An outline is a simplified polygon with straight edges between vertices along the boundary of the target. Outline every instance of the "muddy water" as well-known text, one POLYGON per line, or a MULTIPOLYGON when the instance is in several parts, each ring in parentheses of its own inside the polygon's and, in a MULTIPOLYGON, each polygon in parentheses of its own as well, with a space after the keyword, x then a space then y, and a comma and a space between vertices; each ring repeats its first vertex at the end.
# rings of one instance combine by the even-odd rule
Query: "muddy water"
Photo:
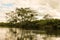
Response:
POLYGON ((13 29, 9 28, 0 28, 0 40, 60 40, 60 37, 50 36, 45 34, 41 34, 33 33, 33 31, 32 30, 28 30, 27 32, 27 30, 23 30, 16 28, 11 28, 13 29))

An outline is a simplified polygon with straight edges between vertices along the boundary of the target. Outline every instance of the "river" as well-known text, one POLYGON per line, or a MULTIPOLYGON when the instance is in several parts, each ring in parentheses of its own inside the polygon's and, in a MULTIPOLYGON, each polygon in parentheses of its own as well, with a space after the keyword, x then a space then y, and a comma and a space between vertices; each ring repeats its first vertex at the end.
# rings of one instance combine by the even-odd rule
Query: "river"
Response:
POLYGON ((35 30, 34 31, 30 30, 22 30, 18 28, 0 28, 0 40, 60 40, 60 37, 55 37, 54 35, 52 36, 46 34, 42 34, 34 32, 35 30))

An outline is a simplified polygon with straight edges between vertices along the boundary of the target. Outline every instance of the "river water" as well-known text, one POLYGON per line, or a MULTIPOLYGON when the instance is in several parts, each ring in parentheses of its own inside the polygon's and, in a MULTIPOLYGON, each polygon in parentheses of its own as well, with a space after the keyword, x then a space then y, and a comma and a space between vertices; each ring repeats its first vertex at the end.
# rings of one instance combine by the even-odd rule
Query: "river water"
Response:
POLYGON ((40 34, 40 33, 36 33, 35 29, 33 32, 32 30, 22 30, 18 28, 0 28, 0 40, 60 40, 60 37, 56 37, 54 35, 53 36, 47 35, 47 34, 40 34), (35 32, 34 32, 35 31, 35 32))

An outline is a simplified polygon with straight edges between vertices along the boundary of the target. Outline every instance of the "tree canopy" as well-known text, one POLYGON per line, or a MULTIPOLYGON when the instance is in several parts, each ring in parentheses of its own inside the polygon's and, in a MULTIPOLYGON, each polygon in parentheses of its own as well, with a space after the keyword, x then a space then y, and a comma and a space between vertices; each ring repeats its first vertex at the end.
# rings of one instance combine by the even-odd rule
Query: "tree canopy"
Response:
POLYGON ((29 8, 16 8, 16 10, 14 11, 9 12, 11 13, 6 13, 9 23, 10 22, 14 23, 26 21, 31 21, 36 20, 36 17, 34 16, 37 16, 37 12, 36 11, 29 8))
MULTIPOLYGON (((60 34, 59 30, 60 32, 60 19, 53 19, 52 16, 48 15, 48 14, 44 16, 44 19, 40 20, 36 20, 36 17, 34 16, 37 16, 37 12, 36 11, 29 8, 16 8, 16 10, 14 11, 9 12, 11 13, 6 13, 8 22, 9 22, 9 24, 7 23, 8 26, 17 26, 15 27, 20 28, 30 30, 43 30, 48 34, 50 35, 51 34, 57 35, 57 33, 60 34), (35 20, 35 21, 34 22, 34 20, 35 20)), ((1 23, 4 24, 2 26, 5 24, 1 23)))

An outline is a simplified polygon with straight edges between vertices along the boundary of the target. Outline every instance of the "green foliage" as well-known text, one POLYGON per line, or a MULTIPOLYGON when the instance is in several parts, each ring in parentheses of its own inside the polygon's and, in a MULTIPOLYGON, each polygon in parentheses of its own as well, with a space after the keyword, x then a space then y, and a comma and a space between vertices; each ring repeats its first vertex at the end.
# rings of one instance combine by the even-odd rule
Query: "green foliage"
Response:
POLYGON ((13 27, 20 28, 28 30, 44 30, 47 34, 51 35, 54 34, 55 35, 60 34, 59 30, 60 32, 60 19, 52 19, 52 16, 48 15, 50 14, 45 15, 43 20, 36 20, 35 16, 37 16, 36 11, 29 8, 16 8, 16 10, 11 12, 12 13, 7 13, 7 18, 9 19, 7 19, 9 23, 6 24, 2 23, 0 25, 2 26, 7 25, 13 27))
POLYGON ((53 35, 58 35, 60 32, 59 33, 60 27, 60 20, 58 19, 47 19, 45 20, 40 20, 40 22, 38 22, 38 23, 40 27, 40 29, 41 29, 45 30, 47 34, 51 35, 55 34, 53 35))
POLYGON ((29 21, 25 21, 25 23, 24 21, 22 25, 21 23, 21 27, 22 29, 31 30, 39 30, 38 24, 37 26, 36 23, 29 21))
POLYGON ((13 28, 21 28, 27 30, 40 30, 44 31, 49 35, 60 35, 60 31, 59 33, 60 29, 60 19, 45 19, 47 20, 42 20, 30 21, 24 21, 23 24, 19 23, 14 24, 12 23, 0 23, 0 26, 3 26, 13 28))
POLYGON ((36 17, 35 16, 37 15, 35 10, 33 10, 29 8, 16 8, 16 10, 9 13, 5 13, 7 14, 7 18, 8 22, 16 24, 15 23, 21 22, 22 24, 22 22, 28 20, 26 21, 31 21, 36 20, 36 17))

